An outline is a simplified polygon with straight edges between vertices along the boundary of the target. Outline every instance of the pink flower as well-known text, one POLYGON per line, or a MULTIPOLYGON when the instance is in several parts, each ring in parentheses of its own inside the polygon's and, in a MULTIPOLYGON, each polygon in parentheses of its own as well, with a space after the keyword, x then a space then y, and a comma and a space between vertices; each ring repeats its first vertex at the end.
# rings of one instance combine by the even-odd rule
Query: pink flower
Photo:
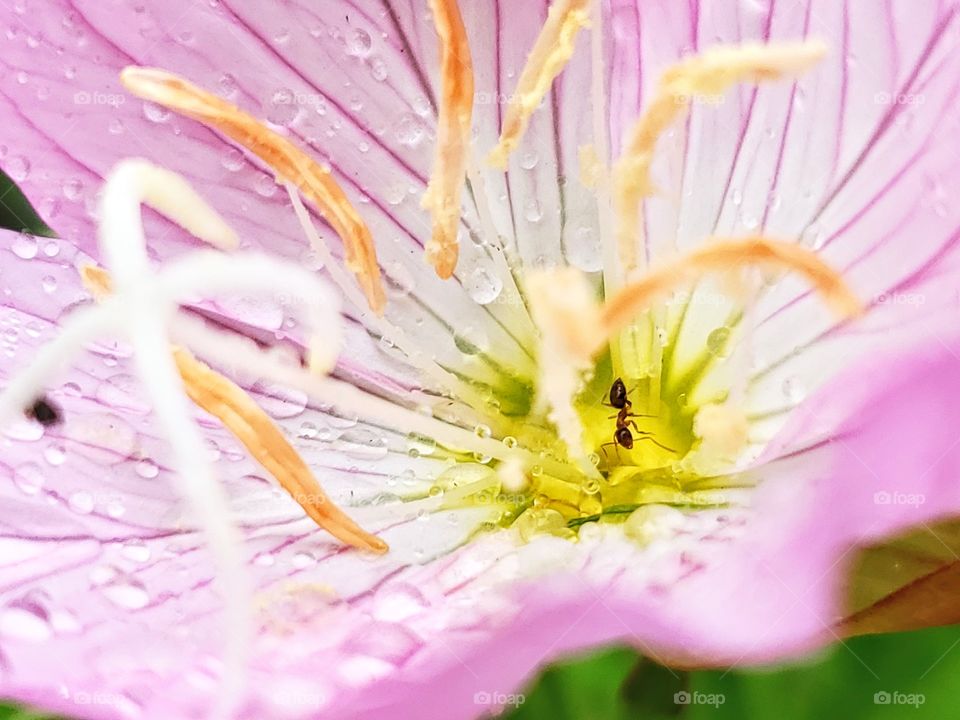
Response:
POLYGON ((0 694, 68 715, 111 718, 205 716, 217 708, 248 718, 475 717, 516 692, 542 662, 605 642, 627 641, 667 663, 733 665, 792 657, 843 637, 850 572, 859 548, 960 511, 958 274, 960 117, 956 3, 701 3, 558 0, 550 17, 545 3, 461 2, 402 3, 104 2, 50 0, 4 8, 1 163, 60 237, 46 240, 4 231, 0 275, 4 353, 2 410, 28 408, 40 387, 52 417, 7 419, 0 461, 0 694), (244 436, 247 406, 189 396, 211 414, 189 412, 183 391, 210 388, 169 360, 169 343, 189 346, 249 393, 324 486, 284 493, 271 478, 299 473, 263 424, 244 436), (220 132, 275 132, 274 147, 250 142, 272 168, 212 129, 170 76, 129 66, 173 72, 269 124, 217 126, 220 132), (94 305, 78 271, 87 264, 107 265, 99 304, 94 305), (862 318, 837 318, 820 296, 850 310, 851 292, 867 306, 862 318), (380 556, 348 548, 316 523, 352 543, 378 550, 360 526, 390 545, 380 556), (631 403, 601 404, 619 374, 631 403), (337 361, 330 379, 291 360, 337 361), (139 230, 141 198, 190 231, 148 211, 139 230), (750 268, 758 259, 777 271, 762 277, 750 268), (230 251, 201 250, 194 235, 230 251))

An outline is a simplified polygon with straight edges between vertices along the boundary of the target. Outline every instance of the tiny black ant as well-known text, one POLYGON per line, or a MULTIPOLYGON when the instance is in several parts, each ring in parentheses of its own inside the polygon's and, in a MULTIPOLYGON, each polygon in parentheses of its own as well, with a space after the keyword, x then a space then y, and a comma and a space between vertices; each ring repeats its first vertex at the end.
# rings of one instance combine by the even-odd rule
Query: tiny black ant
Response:
POLYGON ((61 422, 62 416, 61 412, 56 405, 44 397, 39 397, 30 405, 24 411, 26 416, 35 420, 45 427, 49 427, 57 424, 61 422))
POLYGON ((659 443, 650 432, 640 430, 635 421, 629 418, 642 417, 647 418, 656 416, 632 413, 632 404, 628 397, 628 391, 622 379, 617 377, 612 384, 609 393, 609 403, 603 403, 619 410, 617 414, 609 418, 616 419, 616 428, 613 435, 613 441, 603 444, 601 448, 605 454, 607 446, 613 446, 619 454, 619 448, 632 449, 634 445, 634 435, 630 428, 636 431, 638 439, 644 439, 652 442, 663 449, 673 452, 672 449, 659 443))

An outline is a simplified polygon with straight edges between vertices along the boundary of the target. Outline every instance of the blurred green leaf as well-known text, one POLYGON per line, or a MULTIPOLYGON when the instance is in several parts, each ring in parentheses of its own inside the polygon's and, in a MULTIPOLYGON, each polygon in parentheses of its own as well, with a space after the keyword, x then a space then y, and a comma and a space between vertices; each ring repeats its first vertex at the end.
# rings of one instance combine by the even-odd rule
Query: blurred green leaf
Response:
POLYGON ((0 227, 20 232, 24 232, 47 237, 56 237, 56 233, 45 223, 10 177, 0 170, 0 227))
POLYGON ((846 636, 872 633, 911 630, 960 622, 960 604, 956 601, 960 593, 960 522, 952 520, 923 526, 868 548, 860 553, 850 577, 848 595, 851 614, 837 630, 846 636))
POLYGON ((526 701, 504 717, 514 720, 659 720, 670 717, 686 720, 804 720, 841 717, 847 720, 891 720, 899 717, 914 720, 940 720, 959 716, 956 697, 960 696, 960 627, 941 627, 910 633, 865 636, 846 641, 802 664, 761 670, 699 671, 673 676, 665 669, 642 660, 630 649, 615 649, 550 667, 525 693, 526 701), (641 690, 651 695, 646 701, 636 697, 641 690), (677 704, 673 702, 674 693, 685 693, 677 704))

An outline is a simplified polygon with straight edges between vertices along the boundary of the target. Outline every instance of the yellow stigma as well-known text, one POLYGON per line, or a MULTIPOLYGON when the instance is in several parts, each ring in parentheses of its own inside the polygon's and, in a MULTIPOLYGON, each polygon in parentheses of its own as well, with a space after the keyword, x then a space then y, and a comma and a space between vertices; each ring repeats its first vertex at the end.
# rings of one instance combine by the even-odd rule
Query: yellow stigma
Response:
POLYGON ((644 112, 626 136, 622 153, 613 168, 613 202, 618 224, 616 234, 621 261, 627 270, 634 267, 641 225, 639 216, 641 200, 655 191, 650 172, 657 141, 674 121, 684 114, 690 105, 702 97, 713 103, 733 85, 740 82, 760 83, 802 73, 826 55, 826 47, 821 41, 768 45, 721 46, 684 60, 670 67, 663 73, 656 93, 644 112))
MULTIPOLYGON (((172 347, 173 356, 187 394, 196 405, 217 418, 247 449, 255 460, 261 464, 320 527, 348 545, 380 553, 389 550, 386 543, 362 529, 330 500, 303 460, 272 420, 244 390, 197 359, 187 349, 172 347)), ((80 268, 83 284, 98 301, 111 293, 111 279, 107 270, 88 265, 80 268)))
POLYGON ((456 267, 459 252, 458 235, 461 207, 461 195, 468 163, 473 104, 474 84, 471 58, 467 36, 456 0, 430 0, 430 6, 440 43, 440 63, 441 87, 435 162, 427 189, 421 203, 432 215, 432 235, 426 246, 427 260, 434 268, 438 276, 444 279, 451 277, 456 267))
POLYGON ((505 114, 498 144, 488 155, 488 162, 494 167, 505 170, 508 156, 517 146, 529 123, 530 118, 542 101, 554 80, 562 71, 572 55, 576 36, 581 29, 589 25, 589 0, 554 0, 549 9, 547 19, 529 55, 505 114))
POLYGON ((381 275, 371 234, 367 226, 327 168, 321 166, 287 139, 272 131, 257 119, 218 97, 173 74, 157 69, 127 66, 120 74, 121 81, 130 92, 218 130, 263 160, 279 177, 295 184, 327 220, 343 241, 347 266, 354 274, 365 295, 370 308, 380 316, 383 312, 386 301, 381 275))

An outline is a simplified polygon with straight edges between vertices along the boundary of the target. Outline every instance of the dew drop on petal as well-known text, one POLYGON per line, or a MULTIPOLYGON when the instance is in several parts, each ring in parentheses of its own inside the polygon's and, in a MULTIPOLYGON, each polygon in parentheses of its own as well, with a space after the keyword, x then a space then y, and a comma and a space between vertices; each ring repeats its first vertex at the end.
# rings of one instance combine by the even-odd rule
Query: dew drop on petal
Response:
POLYGON ((503 288, 503 284, 500 278, 488 269, 484 267, 478 267, 471 272, 467 279, 467 289, 470 296, 477 304, 486 305, 494 301, 500 294, 503 288))
POLYGON ((52 634, 49 615, 43 607, 34 601, 15 602, 0 612, 0 636, 10 639, 31 642, 41 642, 48 639, 52 634))
POLYGON ((70 509, 79 514, 90 514, 94 508, 94 497, 89 491, 81 490, 71 494, 68 501, 70 509))
POLYGON ((39 493, 44 484, 44 476, 41 467, 35 463, 29 462, 17 466, 14 470, 14 482, 21 491, 28 495, 35 495, 39 493))
POLYGON ((145 101, 143 104, 143 108, 144 116, 150 121, 156 123, 164 123, 170 118, 171 112, 165 107, 149 101, 145 101))
POLYGON ((278 419, 283 419, 295 417, 303 412, 306 407, 308 399, 306 393, 294 388, 289 388, 281 385, 269 383, 257 383, 254 388, 258 395, 258 405, 271 416, 278 419))
POLYGON ((602 266, 602 257, 599 234, 593 227, 585 226, 576 230, 573 238, 564 249, 565 256, 571 265, 585 272, 598 272, 602 266))
POLYGON ((421 591, 413 585, 402 583, 388 585, 375 596, 372 606, 372 613, 375 620, 390 622, 399 622, 421 613, 431 605, 421 591))
POLYGON ((221 163, 224 168, 232 172, 235 172, 241 169, 245 165, 245 160, 242 152, 234 147, 228 147, 221 158, 221 163))
POLYGON ((806 397, 806 390, 802 381, 796 377, 788 377, 783 382, 781 388, 784 396, 790 403, 799 403, 806 397))
POLYGON ((527 221, 533 223, 537 223, 543 218, 543 211, 540 202, 534 198, 528 198, 524 204, 524 216, 527 221))
POLYGON ((59 445, 49 445, 44 451, 44 458, 48 464, 55 467, 63 464, 66 458, 66 454, 64 448, 59 445))
POLYGON ((121 554, 127 559, 137 563, 145 563, 150 559, 151 553, 148 547, 142 540, 135 539, 125 542, 121 550, 121 554))
POLYGON ((5 165, 5 169, 8 175, 16 182, 24 182, 29 176, 31 165, 28 159, 22 156, 17 155, 10 158, 5 165))
POLYGON ((25 260, 30 260, 35 258, 38 253, 38 240, 34 237, 25 233, 20 233, 14 239, 10 248, 16 256, 25 260))
POLYGON ((119 572, 113 578, 101 586, 100 590, 108 600, 119 607, 127 609, 141 609, 149 603, 149 596, 143 583, 131 576, 119 572))
POLYGON ((293 91, 287 88, 283 88, 273 92, 266 111, 266 120, 275 126, 282 127, 288 126, 293 123, 298 114, 298 107, 296 103, 297 98, 293 91))
POLYGON ((426 125, 422 119, 415 114, 407 112, 400 116, 395 128, 395 135, 397 139, 401 144, 412 147, 416 146, 423 140, 426 135, 427 130, 426 125))
POLYGON ((149 458, 143 458, 136 463, 135 470, 139 476, 145 479, 152 479, 157 477, 159 473, 159 468, 156 462, 149 458))
POLYGON ((372 46, 372 38, 368 32, 360 28, 354 28, 347 36, 347 50, 350 55, 361 58, 367 57, 370 53, 372 46))
POLYGON ((706 343, 708 352, 715 356, 722 356, 726 353, 727 347, 731 332, 729 327, 722 326, 715 329, 708 335, 706 343))

